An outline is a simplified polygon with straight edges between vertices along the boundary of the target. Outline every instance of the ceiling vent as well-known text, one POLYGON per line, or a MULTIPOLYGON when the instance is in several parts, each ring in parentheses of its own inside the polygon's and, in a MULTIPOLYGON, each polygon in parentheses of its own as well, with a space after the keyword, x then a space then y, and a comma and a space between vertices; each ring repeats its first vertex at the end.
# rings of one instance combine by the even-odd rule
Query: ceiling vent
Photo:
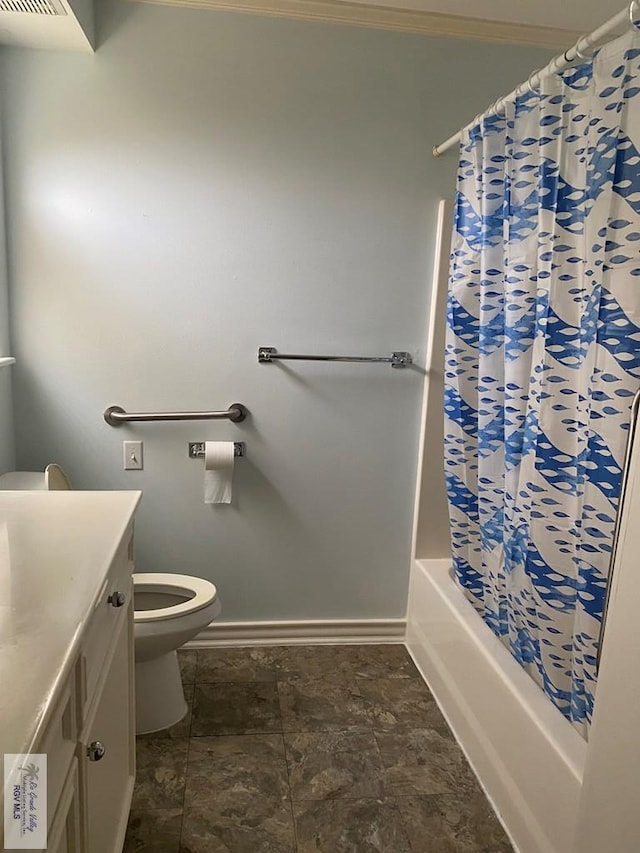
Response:
POLYGON ((67 13, 63 5, 57 0, 0 0, 0 12, 29 13, 38 15, 53 16, 66 15, 67 13))

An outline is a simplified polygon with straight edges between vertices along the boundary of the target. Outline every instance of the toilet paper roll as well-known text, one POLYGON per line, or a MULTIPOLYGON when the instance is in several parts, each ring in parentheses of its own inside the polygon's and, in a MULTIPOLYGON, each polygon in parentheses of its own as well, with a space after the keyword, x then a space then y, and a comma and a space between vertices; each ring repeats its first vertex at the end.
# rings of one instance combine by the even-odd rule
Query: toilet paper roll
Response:
POLYGON ((205 504, 230 504, 232 496, 232 480, 234 465, 234 441, 206 441, 205 447, 204 498, 205 504))

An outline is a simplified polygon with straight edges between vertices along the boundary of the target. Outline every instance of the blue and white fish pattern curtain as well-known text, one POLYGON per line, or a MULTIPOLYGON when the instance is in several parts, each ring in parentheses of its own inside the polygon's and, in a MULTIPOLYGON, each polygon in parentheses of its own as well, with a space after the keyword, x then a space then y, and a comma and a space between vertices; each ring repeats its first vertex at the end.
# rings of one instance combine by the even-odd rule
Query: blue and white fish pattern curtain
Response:
POLYGON ((597 649, 632 399, 640 384, 640 36, 636 30, 602 48, 593 60, 542 81, 540 92, 528 92, 506 108, 506 115, 487 118, 463 135, 459 167, 447 319, 445 410, 445 460, 455 577, 471 602, 558 708, 586 736, 594 705, 597 649))

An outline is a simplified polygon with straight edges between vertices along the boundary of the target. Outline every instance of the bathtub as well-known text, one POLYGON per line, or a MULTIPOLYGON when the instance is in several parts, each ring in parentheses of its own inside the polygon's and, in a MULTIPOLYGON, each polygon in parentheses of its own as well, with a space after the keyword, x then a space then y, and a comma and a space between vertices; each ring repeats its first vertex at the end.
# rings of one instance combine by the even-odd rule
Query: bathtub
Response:
POLYGON ((569 853, 573 846, 588 744, 553 705, 476 613, 452 579, 450 559, 416 559, 412 565, 407 628, 407 646, 517 850, 521 853, 569 853))
POLYGON ((410 652, 519 853, 594 853, 581 837, 576 850, 574 838, 582 810, 593 807, 595 799, 582 797, 588 744, 554 706, 481 619, 453 580, 450 559, 441 559, 450 552, 449 526, 442 454, 443 436, 443 386, 446 301, 453 204, 443 200, 439 207, 433 284, 426 340, 425 379, 415 501, 414 524, 406 641, 410 652))

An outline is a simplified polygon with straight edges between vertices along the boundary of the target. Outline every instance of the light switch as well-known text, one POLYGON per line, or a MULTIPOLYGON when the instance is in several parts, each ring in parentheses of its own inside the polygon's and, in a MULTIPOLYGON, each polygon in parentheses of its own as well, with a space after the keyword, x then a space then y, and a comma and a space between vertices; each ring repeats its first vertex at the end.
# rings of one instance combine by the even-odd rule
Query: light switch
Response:
POLYGON ((125 470, 143 470, 143 441, 123 441, 123 466, 125 470))

